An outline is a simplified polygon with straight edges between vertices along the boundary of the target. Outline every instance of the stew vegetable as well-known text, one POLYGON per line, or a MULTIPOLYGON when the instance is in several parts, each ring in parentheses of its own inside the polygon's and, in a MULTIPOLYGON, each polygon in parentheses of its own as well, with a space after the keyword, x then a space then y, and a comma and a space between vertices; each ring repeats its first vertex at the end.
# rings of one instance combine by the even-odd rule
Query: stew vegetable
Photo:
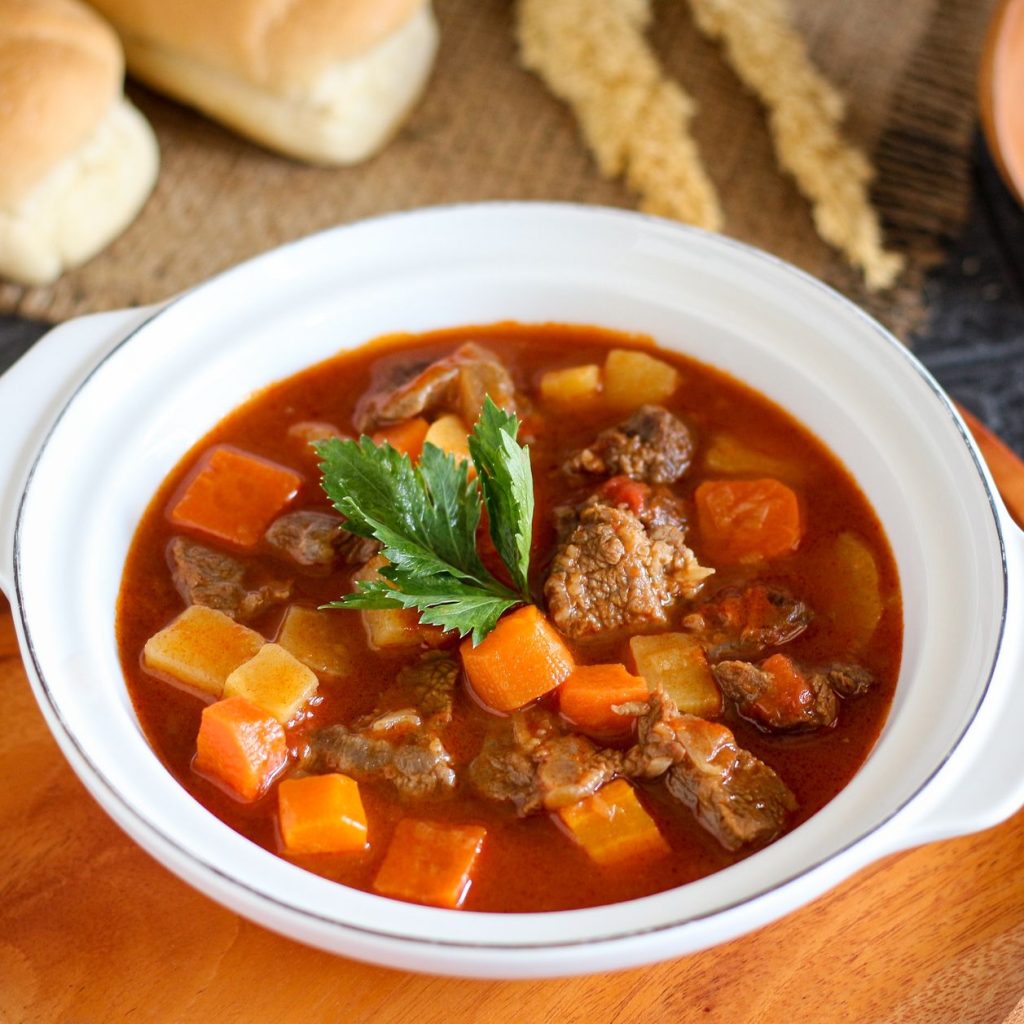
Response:
POLYGON ((249 839, 329 879, 389 897, 443 907, 507 912, 568 909, 621 901, 685 884, 744 858, 814 814, 843 788, 869 753, 890 705, 902 650, 902 613, 896 568, 882 529, 864 496, 837 460, 786 412, 732 378, 638 338, 594 328, 510 324, 384 339, 328 361, 258 393, 206 436, 164 482, 138 527, 125 567, 118 606, 118 641, 129 690, 146 735, 171 772, 201 804, 249 839))

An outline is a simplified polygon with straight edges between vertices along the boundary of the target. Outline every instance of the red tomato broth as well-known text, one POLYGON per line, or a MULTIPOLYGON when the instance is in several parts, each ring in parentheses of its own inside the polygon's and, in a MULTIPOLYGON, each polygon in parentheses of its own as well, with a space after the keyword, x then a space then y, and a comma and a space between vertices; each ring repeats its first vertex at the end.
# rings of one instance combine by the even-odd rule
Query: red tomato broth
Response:
MULTIPOLYGON (((531 569, 532 592, 539 601, 554 547, 552 505, 582 500, 602 483, 570 484, 560 470, 567 454, 589 444, 599 430, 623 420, 623 414, 592 402, 570 416, 544 406, 536 394, 543 371, 603 361, 610 346, 646 349, 678 368, 681 386, 664 405, 694 429, 699 443, 694 465, 673 488, 693 512, 693 491, 701 479, 721 476, 702 469, 702 442, 720 429, 764 453, 799 465, 803 537, 796 552, 764 565, 717 566, 702 595, 754 579, 783 584, 814 607, 837 604, 834 582, 822 578, 822 547, 843 530, 866 539, 877 561, 885 607, 877 630, 858 658, 879 677, 879 686, 860 699, 843 701, 838 726, 820 733, 769 736, 728 708, 722 720, 734 732, 737 743, 773 767, 795 793, 800 808, 788 819, 789 830, 810 817, 847 784, 869 753, 883 726, 895 686, 903 633, 897 570, 877 517, 853 480, 826 448, 783 410, 737 380, 680 355, 651 347, 650 340, 590 327, 502 324, 380 339, 263 389, 224 419, 186 455, 157 492, 139 525, 124 570, 117 617, 118 642, 129 691, 146 737, 175 778, 208 810, 247 838, 276 853, 282 852, 276 821, 276 786, 254 804, 243 804, 191 770, 203 701, 144 671, 139 656, 146 641, 184 607, 169 574, 165 552, 171 537, 188 531, 173 527, 165 514, 171 499, 203 454, 216 444, 228 444, 297 471, 304 479, 291 508, 329 509, 303 449, 287 431, 297 421, 325 421, 354 436, 353 416, 365 395, 409 365, 426 365, 471 338, 495 350, 512 373, 518 388, 536 399, 528 421, 537 503, 531 569)), ((652 814, 673 852, 648 864, 605 869, 594 864, 546 813, 519 820, 512 811, 477 797, 463 783, 452 798, 402 801, 384 784, 361 783, 360 791, 369 823, 369 849, 363 853, 290 856, 289 860, 335 881, 369 891, 398 821, 407 817, 485 826, 487 834, 463 909, 512 912, 569 909, 619 902, 685 884, 743 859, 755 850, 728 852, 657 782, 636 784, 643 806, 652 814)), ((350 681, 321 677, 318 699, 301 721, 288 729, 289 746, 297 753, 311 729, 366 714, 397 671, 419 654, 370 651, 358 612, 337 611, 356 662, 350 681)), ((445 740, 456 766, 464 766, 481 747, 489 716, 465 689, 465 678, 445 740)), ((804 634, 784 646, 787 656, 812 664, 840 658, 834 642, 841 630, 820 614, 804 634)), ((350 590, 351 569, 320 578, 296 573, 292 602, 316 607, 350 590)), ((628 660, 628 636, 616 635, 571 645, 578 664, 628 660)), ((273 640, 284 611, 278 606, 248 624, 273 640)), ((699 536, 692 528, 687 540, 703 563, 699 536)), ((265 562, 283 572, 284 565, 264 548, 265 562)), ((665 628, 678 628, 684 600, 665 628)))

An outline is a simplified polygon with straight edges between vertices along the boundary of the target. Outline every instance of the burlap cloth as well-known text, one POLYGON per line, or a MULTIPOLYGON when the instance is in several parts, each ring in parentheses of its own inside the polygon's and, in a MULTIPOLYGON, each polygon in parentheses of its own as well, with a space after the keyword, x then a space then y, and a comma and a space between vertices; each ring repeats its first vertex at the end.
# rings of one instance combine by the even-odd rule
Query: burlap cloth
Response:
MULTIPOLYGON (((0 284, 0 310, 53 320, 163 299, 253 254, 322 228, 389 211, 445 202, 499 198, 554 199, 630 207, 633 199, 618 183, 601 180, 567 109, 517 64, 511 0, 435 0, 443 35, 437 67, 422 101, 395 141, 378 157, 354 169, 313 169, 265 152, 193 112, 134 85, 128 91, 156 129, 163 154, 158 187, 137 221, 109 249, 50 288, 25 289, 0 284)), ((797 17, 816 61, 849 97, 848 136, 874 156, 879 171, 875 192, 890 242, 908 256, 909 268, 897 289, 869 297, 854 272, 816 236, 806 203, 776 166, 761 107, 740 85, 717 49, 694 29, 684 0, 661 0, 651 37, 666 67, 701 104, 694 128, 705 162, 723 200, 729 234, 771 251, 831 283, 868 308, 904 337, 922 321, 922 274, 965 218, 969 187, 969 152, 975 117, 975 71, 992 0, 794 0, 797 17)))

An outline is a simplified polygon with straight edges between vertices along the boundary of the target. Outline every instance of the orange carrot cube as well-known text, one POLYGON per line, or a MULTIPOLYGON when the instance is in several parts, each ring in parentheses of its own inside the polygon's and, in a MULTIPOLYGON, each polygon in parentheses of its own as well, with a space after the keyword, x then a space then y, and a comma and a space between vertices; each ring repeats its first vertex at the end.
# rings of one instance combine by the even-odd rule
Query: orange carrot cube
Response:
POLYGON ((705 481, 698 486, 694 494, 700 534, 707 557, 720 564, 751 563, 784 555, 793 552, 800 542, 802 531, 798 497, 789 487, 772 478, 753 480, 729 480, 705 481))
POLYGON ((422 417, 416 417, 381 429, 374 433, 373 440, 377 445, 387 442, 398 451, 409 455, 410 459, 415 462, 419 457, 430 426, 427 420, 422 417))
POLYGON ((641 677, 630 674, 623 665, 618 663, 579 666, 565 679, 559 690, 560 712, 583 731, 594 736, 613 738, 628 737, 636 717, 616 713, 612 707, 632 702, 645 702, 648 697, 647 682, 641 677))
POLYGON ((669 852, 669 846, 653 820, 640 803, 632 786, 623 779, 618 779, 601 788, 596 794, 559 811, 559 816, 573 838, 595 862, 603 866, 620 864, 629 860, 659 856, 669 852))
POLYGON ((303 479, 292 470, 223 444, 215 447, 201 460, 184 490, 170 510, 169 517, 174 525, 198 530, 224 541, 243 547, 252 547, 260 540, 269 524, 298 492, 303 479))
POLYGON ((486 830, 481 826, 455 825, 408 819, 404 819, 397 825, 390 845, 374 882, 374 888, 380 894, 398 899, 455 909, 462 903, 471 885, 471 873, 486 836, 486 830))
POLYGON ((345 852, 363 850, 367 845, 367 821, 357 782, 341 773, 282 780, 278 788, 278 803, 280 831, 287 853, 303 854, 345 852))
POLYGON ((207 706, 202 713, 194 766, 196 770, 222 784, 238 798, 244 801, 253 801, 262 794, 273 778, 286 765, 288 754, 284 729, 274 717, 241 697, 232 697, 207 706))
POLYGON ((475 647, 468 637, 461 646, 463 667, 475 692, 484 704, 495 710, 505 712, 524 706, 560 685, 575 667, 573 656, 560 635, 536 606, 528 605, 501 618, 493 631, 475 647))

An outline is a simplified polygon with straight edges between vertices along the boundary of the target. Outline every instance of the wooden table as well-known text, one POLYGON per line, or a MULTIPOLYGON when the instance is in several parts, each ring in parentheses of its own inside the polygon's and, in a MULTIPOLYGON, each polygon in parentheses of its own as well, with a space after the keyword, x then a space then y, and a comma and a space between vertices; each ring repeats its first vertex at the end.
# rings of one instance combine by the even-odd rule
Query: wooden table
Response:
MULTIPOLYGON (((115 826, 86 793, 57 750, 33 701, 20 660, 8 606, 0 606, 0 684, 5 714, 0 736, 0 818, 4 862, 0 883, 0 1023, 108 1024, 119 1021, 313 1024, 515 1022, 617 1022, 705 1021, 711 1024, 928 1021, 988 1024, 1024 1018, 1024 812, 988 832, 903 853, 871 866, 837 889, 782 921, 719 948, 654 967, 577 979, 530 982, 476 982, 413 975, 367 966, 296 945, 246 921, 201 896, 156 863, 115 826)), ((1024 522, 1024 464, 979 426, 987 457, 1013 510, 1024 522)))

